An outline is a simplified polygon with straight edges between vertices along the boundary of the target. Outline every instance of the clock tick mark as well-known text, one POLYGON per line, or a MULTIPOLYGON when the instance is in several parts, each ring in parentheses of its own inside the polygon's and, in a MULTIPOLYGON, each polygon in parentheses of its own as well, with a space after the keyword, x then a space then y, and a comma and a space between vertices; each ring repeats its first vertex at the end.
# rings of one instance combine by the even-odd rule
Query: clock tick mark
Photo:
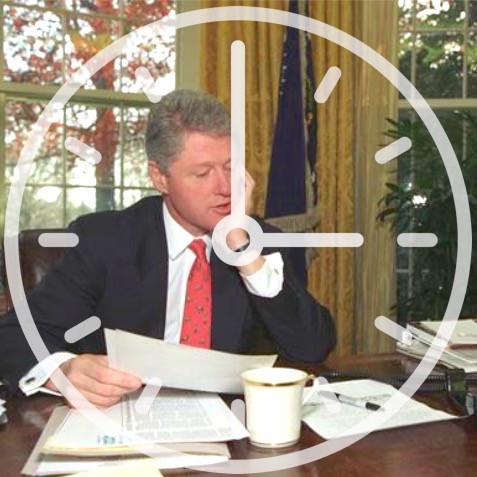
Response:
POLYGON ((101 160, 102 157, 100 152, 94 148, 76 138, 72 137, 68 137, 64 142, 65 148, 79 157, 89 163, 98 164, 101 160))
POLYGON ((397 242, 399 246, 409 248, 429 248, 433 247, 438 243, 438 239, 436 235, 432 233, 400 233, 397 238, 397 242))
POLYGON ((375 154, 375 158, 376 162, 380 164, 384 164, 388 162, 402 154, 407 151, 412 147, 412 143, 410 138, 406 137, 403 137, 399 139, 381 149, 375 154))
POLYGON ((56 233, 50 232, 48 233, 42 233, 38 238, 39 245, 46 248, 51 247, 61 247, 68 248, 77 246, 79 242, 79 237, 74 233, 56 233))
POLYGON ((406 329, 395 322, 384 316, 378 316, 375 320, 374 324, 376 328, 391 337, 403 344, 407 345, 411 344, 412 338, 412 334, 406 329))
POLYGON ((315 101, 321 104, 326 102, 337 84, 341 76, 341 72, 340 68, 334 66, 329 68, 324 77, 320 83, 314 94, 315 101))
POLYGON ((96 316, 92 316, 66 331, 64 336, 66 341, 69 343, 74 343, 76 342, 100 328, 101 324, 101 320, 96 316))

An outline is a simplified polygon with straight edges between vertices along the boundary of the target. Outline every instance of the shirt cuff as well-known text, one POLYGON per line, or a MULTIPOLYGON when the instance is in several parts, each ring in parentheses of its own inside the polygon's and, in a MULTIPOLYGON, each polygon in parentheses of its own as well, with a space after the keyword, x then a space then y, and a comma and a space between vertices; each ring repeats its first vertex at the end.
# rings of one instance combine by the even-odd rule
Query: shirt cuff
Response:
POLYGON ((280 253, 276 252, 269 255, 263 255, 265 261, 262 267, 257 271, 251 275, 246 276, 241 274, 242 279, 248 291, 255 295, 266 298, 272 298, 278 295, 281 291, 283 287, 283 268, 284 266, 282 257, 280 253))
POLYGON ((24 376, 19 380, 19 388, 25 395, 29 396, 39 392, 50 394, 57 396, 61 396, 63 394, 48 389, 43 386, 51 376, 62 364, 76 356, 75 354, 67 352, 57 352, 49 356, 36 365, 24 376))

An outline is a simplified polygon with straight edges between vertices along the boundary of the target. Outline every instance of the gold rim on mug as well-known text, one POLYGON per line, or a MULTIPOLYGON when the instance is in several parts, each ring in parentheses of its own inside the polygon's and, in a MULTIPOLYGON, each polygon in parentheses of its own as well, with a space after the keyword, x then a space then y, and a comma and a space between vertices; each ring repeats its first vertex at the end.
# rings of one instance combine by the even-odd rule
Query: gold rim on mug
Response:
POLYGON ((266 383, 254 381, 246 378, 242 378, 243 382, 251 385, 263 387, 279 387, 290 386, 302 383, 303 382, 307 383, 307 381, 316 379, 316 378, 313 374, 309 374, 304 377, 298 380, 281 383, 266 383))

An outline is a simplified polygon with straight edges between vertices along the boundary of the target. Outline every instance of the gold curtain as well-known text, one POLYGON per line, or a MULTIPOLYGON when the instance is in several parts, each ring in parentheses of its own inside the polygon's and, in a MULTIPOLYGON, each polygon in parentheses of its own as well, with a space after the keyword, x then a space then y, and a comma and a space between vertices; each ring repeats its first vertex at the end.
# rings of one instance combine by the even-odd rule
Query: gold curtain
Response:
MULTIPOLYGON (((335 233, 354 232, 354 167, 353 158, 354 60, 352 54, 334 43, 315 36, 313 42, 315 77, 318 84, 332 65, 341 69, 341 78, 326 103, 318 106, 318 154, 317 165, 320 218, 318 232, 335 233)), ((310 291, 324 304, 328 306, 334 317, 338 333, 338 341, 335 354, 339 356, 354 353, 354 282, 353 278, 354 266, 354 248, 320 248, 309 269, 309 281, 310 291)), ((348 1, 326 1, 310 2, 311 7, 310 16, 348 33, 353 35, 353 0, 348 1)))
MULTIPOLYGON (((277 107, 278 89, 284 30, 283 26, 253 22, 220 22, 204 25, 201 34, 202 67, 201 82, 203 88, 230 105, 230 44, 237 39, 244 41, 246 48, 246 103, 247 167, 256 179, 256 202, 258 214, 263 214, 267 187, 270 153, 277 107)), ((326 103, 318 105, 318 148, 317 169, 320 217, 319 232, 354 232, 363 230, 363 223, 371 224, 369 214, 356 230, 356 178, 354 158, 357 134, 364 132, 355 125, 355 109, 359 92, 357 83, 357 60, 349 51, 312 34, 312 44, 316 83, 318 84, 331 66, 339 67, 342 74, 339 82, 326 103)), ((335 318, 338 332, 338 342, 335 355, 343 355, 371 349, 362 344, 367 340, 365 328, 373 324, 362 320, 370 298, 368 286, 358 286, 361 271, 356 266, 358 257, 360 266, 369 258, 370 247, 364 255, 351 248, 320 248, 309 267, 309 289, 318 300, 329 308, 335 318), (360 314, 356 315, 355 306, 358 301, 360 314)), ((356 35, 357 19, 364 21, 361 11, 367 2, 316 0, 310 2, 310 16, 352 35, 356 35)), ((264 0, 234 1, 202 0, 201 8, 223 6, 255 6, 288 10, 288 0, 264 0)), ((379 308, 381 299, 375 297, 373 310, 379 308)), ((364 178, 362 172, 358 172, 358 179, 364 178)), ((385 17, 374 16, 382 22, 385 17)), ((369 83, 368 95, 373 93, 369 83)), ((378 28, 379 33, 383 35, 383 28, 378 28)))
MULTIPOLYGON (((358 90, 356 126, 356 197, 360 197, 357 204, 355 218, 356 228, 365 238, 363 246, 357 251, 356 262, 357 277, 356 283, 355 325, 357 340, 356 350, 359 354, 393 350, 395 345, 391 338, 376 329, 373 322, 377 316, 382 315, 395 320, 395 311, 390 308, 396 302, 395 289, 395 251, 396 243, 388 227, 376 223, 379 199, 386 194, 385 182, 395 182, 392 171, 396 169, 396 162, 392 161, 385 165, 378 165, 373 158, 378 150, 391 141, 383 135, 389 126, 385 118, 396 118, 398 93, 388 80, 366 63, 358 61, 356 83, 358 90)), ((367 0, 356 13, 357 37, 391 62, 396 62, 398 2, 385 2, 378 0, 367 0)))

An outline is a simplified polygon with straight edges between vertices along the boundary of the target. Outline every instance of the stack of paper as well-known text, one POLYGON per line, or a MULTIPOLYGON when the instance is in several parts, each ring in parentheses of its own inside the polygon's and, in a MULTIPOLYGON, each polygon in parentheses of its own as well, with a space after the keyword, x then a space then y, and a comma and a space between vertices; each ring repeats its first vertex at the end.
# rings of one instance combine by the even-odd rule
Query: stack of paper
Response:
POLYGON ((374 431, 438 421, 453 419, 457 417, 430 407, 413 399, 406 400, 406 396, 401 392, 390 385, 371 380, 355 380, 329 384, 332 390, 340 395, 341 400, 339 410, 335 409, 320 398, 319 393, 308 399, 303 412, 303 421, 313 430, 325 439, 329 439, 366 433, 374 431), (389 401, 394 395, 398 395, 406 403, 395 413, 387 417, 385 413, 390 409, 389 401), (361 403, 367 402, 379 405, 382 409, 375 411, 367 409, 363 406, 350 404, 348 402, 361 403), (374 422, 368 418, 380 419, 381 415, 385 418, 384 422, 374 422))
POLYGON ((454 329, 448 342, 446 343, 444 331, 450 328, 454 323, 443 322, 439 321, 426 321, 415 323, 410 323, 406 327, 412 338, 408 343, 397 342, 397 350, 402 353, 411 356, 426 359, 425 355, 434 356, 442 350, 442 354, 439 358, 439 363, 452 368, 460 368, 469 373, 477 372, 477 322, 472 319, 465 319, 456 321, 454 329))
POLYGON ((0 424, 5 424, 7 421, 6 408, 4 407, 5 401, 1 399, 0 400, 0 424))
POLYGON ((145 454, 154 458, 158 468, 165 469, 214 464, 228 460, 230 455, 225 441, 247 437, 249 433, 218 395, 186 391, 177 391, 161 389, 148 410, 137 411, 137 403, 140 399, 139 393, 126 398, 120 403, 104 411, 105 415, 122 427, 123 432, 114 434, 110 430, 98 427, 79 411, 64 407, 56 408, 23 471, 26 475, 49 475, 87 471, 101 467, 135 462, 145 458, 145 454))

